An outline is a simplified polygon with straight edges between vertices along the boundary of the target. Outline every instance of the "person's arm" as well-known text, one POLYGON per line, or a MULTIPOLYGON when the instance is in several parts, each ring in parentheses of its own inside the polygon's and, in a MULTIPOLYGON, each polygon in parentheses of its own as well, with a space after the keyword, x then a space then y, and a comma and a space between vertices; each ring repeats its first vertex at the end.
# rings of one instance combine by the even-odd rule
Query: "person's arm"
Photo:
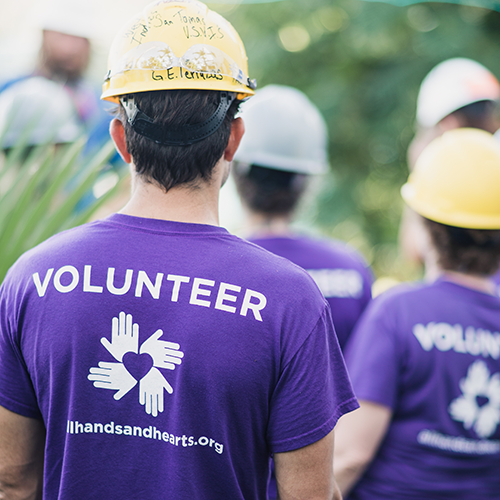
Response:
POLYGON ((343 495, 347 495, 373 459, 388 429, 392 415, 392 411, 389 407, 367 401, 359 400, 360 408, 352 413, 343 416, 339 421, 336 427, 336 443, 334 457, 334 474, 343 495))
POLYGON ((44 448, 45 440, 45 429, 42 421, 25 417, 10 411, 0 405, 0 500, 42 500, 44 448))
POLYGON ((289 452, 275 453, 274 458, 278 495, 280 500, 342 500, 334 479, 332 467, 334 442, 334 431, 331 431, 327 436, 312 444, 289 452))

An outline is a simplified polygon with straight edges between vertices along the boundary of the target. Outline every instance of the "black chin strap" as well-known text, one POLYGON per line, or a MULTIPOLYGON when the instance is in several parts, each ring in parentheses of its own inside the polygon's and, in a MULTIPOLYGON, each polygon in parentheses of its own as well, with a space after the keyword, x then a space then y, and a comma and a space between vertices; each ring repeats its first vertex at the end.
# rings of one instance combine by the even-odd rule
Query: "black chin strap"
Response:
POLYGON ((128 118, 128 122, 135 132, 159 144, 170 146, 186 146, 200 141, 211 135, 217 131, 221 125, 229 108, 236 97, 235 93, 225 92, 220 92, 218 107, 211 117, 204 122, 192 125, 186 125, 173 129, 166 129, 156 123, 148 116, 139 109, 132 96, 124 96, 119 99, 124 108, 128 118))

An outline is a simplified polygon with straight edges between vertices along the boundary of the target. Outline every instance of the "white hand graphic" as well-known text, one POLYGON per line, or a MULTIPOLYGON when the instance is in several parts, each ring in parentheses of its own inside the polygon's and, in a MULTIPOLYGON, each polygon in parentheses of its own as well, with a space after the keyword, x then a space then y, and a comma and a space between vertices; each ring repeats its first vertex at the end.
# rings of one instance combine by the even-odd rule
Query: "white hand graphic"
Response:
POLYGON ((139 388, 139 401, 141 405, 145 405, 145 412, 155 417, 160 413, 164 411, 164 405, 163 392, 164 388, 169 394, 173 394, 173 389, 169 383, 165 379, 159 370, 153 367, 140 381, 139 388))
POLYGON ((490 405, 485 405, 480 411, 474 427, 475 430, 478 435, 483 438, 487 438, 494 434, 498 425, 500 421, 500 413, 497 408, 490 405))
POLYGON ((472 427, 478 436, 483 439, 487 439, 494 434, 500 422, 500 373, 491 374, 487 364, 482 360, 476 360, 468 369, 466 378, 461 379, 459 384, 462 394, 450 403, 448 409, 452 418, 463 423, 465 429, 469 429, 472 427), (479 404, 478 397, 484 398, 483 404, 479 404))
POLYGON ((89 380, 94 381, 93 385, 98 388, 114 390, 119 391, 114 394, 114 400, 119 400, 137 384, 137 380, 129 373, 123 364, 117 363, 99 362, 99 368, 95 367, 90 368, 89 380))
POLYGON ((140 353, 148 353, 153 359, 155 367, 163 368, 167 369, 174 370, 176 366, 181 364, 184 353, 179 350, 180 344, 158 340, 163 334, 163 330, 159 329, 140 346, 140 353))
POLYGON ((137 323, 133 324, 132 315, 121 312, 119 314, 119 318, 114 317, 112 320, 112 329, 111 342, 109 342, 107 338, 103 337, 101 338, 101 342, 106 349, 111 353, 116 360, 121 362, 124 354, 128 352, 133 352, 137 354, 138 350, 139 331, 139 327, 137 323))

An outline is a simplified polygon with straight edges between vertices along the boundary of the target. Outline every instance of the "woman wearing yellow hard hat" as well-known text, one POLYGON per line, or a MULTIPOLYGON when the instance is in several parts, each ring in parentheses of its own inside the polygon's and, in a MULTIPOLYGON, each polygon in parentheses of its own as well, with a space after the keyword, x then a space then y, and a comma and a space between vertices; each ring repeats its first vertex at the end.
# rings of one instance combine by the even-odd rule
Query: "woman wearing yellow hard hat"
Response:
POLYGON ((490 133, 474 129, 455 129, 435 140, 424 150, 402 191, 405 202, 422 217, 431 250, 429 257, 435 259, 439 275, 433 283, 402 285, 380 296, 368 307, 347 347, 346 359, 354 389, 361 404, 360 410, 342 419, 336 433, 335 475, 346 498, 361 500, 379 498, 390 499, 413 498, 496 499, 500 490, 500 303, 491 277, 500 266, 500 146, 490 133))
MULTIPOLYGON (((477 61, 462 57, 455 57, 441 62, 428 73, 421 83, 416 104, 416 132, 408 148, 407 158, 409 170, 412 171, 418 157, 430 142, 447 131, 459 128, 475 128, 494 133, 500 128, 500 123, 496 108, 500 95, 500 83, 493 73, 477 61)), ((399 240, 402 253, 407 260, 417 265, 424 264, 426 250, 425 237, 422 237, 423 230, 414 211, 406 207, 402 215, 399 234, 399 240)), ((430 277, 434 276, 435 270, 427 265, 425 274, 430 277)))

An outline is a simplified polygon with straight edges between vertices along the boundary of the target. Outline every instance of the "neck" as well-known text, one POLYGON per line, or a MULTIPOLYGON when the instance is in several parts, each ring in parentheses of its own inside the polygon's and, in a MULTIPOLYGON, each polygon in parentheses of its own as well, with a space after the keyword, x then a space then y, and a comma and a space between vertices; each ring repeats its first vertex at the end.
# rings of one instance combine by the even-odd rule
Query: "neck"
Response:
POLYGON ((195 185, 175 187, 166 192, 155 184, 149 183, 133 173, 132 178, 132 191, 130 200, 119 213, 139 217, 189 223, 204 224, 219 226, 218 204, 219 198, 219 189, 214 182, 199 182, 195 185))
POLYGON ((291 216, 287 215, 281 216, 273 216, 265 214, 252 212, 248 214, 245 232, 252 237, 263 237, 261 238, 277 236, 289 236, 294 233, 291 228, 291 216))
POLYGON ((495 285, 493 281, 488 277, 481 276, 477 275, 466 274, 454 271, 445 271, 447 270, 441 272, 441 275, 445 280, 456 283, 463 286, 492 295, 497 295, 495 285))

